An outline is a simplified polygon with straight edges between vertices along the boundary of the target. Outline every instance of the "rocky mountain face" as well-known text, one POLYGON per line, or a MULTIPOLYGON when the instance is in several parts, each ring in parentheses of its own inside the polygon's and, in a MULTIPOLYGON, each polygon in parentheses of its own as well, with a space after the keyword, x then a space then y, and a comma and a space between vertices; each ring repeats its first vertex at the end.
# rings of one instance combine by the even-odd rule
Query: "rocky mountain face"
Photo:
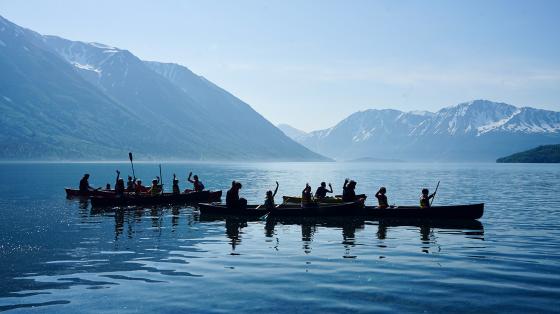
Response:
POLYGON ((129 51, 101 44, 72 41, 54 36, 44 36, 16 25, 0 17, 0 105, 2 109, 0 141, 0 159, 122 159, 129 150, 135 151, 140 158, 153 159, 157 158, 207 160, 325 160, 325 158, 294 142, 244 102, 182 66, 140 60, 129 51))
POLYGON ((368 110, 355 113, 343 120, 332 128, 311 132, 306 136, 294 138, 307 147, 322 154, 340 160, 347 160, 359 158, 392 158, 405 160, 440 161, 493 161, 498 157, 543 144, 560 143, 560 112, 549 111, 526 107, 519 108, 511 105, 483 100, 476 100, 445 108, 434 113, 426 112, 404 112, 396 110, 368 110))

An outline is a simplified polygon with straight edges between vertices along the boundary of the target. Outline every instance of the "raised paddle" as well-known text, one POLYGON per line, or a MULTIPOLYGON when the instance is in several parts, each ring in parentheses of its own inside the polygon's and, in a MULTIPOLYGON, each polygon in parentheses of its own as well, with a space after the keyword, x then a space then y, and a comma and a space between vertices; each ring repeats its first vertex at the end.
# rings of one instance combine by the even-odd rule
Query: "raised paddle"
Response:
POLYGON ((160 179, 160 183, 163 188, 163 180, 162 175, 161 164, 159 164, 159 169, 160 179))
POLYGON ((132 169, 134 180, 136 180, 134 169, 133 162, 133 157, 132 152, 129 152, 129 159, 131 163, 132 169))
POLYGON ((439 180, 436 187, 436 188, 433 194, 434 194, 434 196, 431 201, 430 204, 430 208, 435 198, 435 196, 437 192, 440 182, 439 180))

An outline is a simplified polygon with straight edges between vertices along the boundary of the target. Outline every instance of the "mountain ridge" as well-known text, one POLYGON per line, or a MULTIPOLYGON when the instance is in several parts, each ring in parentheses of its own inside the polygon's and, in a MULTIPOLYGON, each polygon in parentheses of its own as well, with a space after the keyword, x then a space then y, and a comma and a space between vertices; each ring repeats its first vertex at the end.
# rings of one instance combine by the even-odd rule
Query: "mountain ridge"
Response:
POLYGON ((560 112, 528 107, 517 107, 509 104, 478 99, 443 108, 434 113, 427 111, 420 112, 414 111, 406 112, 393 109, 371 109, 355 112, 330 128, 310 132, 306 135, 294 139, 307 147, 324 155, 339 160, 346 160, 360 158, 384 158, 408 160, 473 161, 492 161, 501 156, 541 144, 555 143, 556 139, 560 137, 560 112))
POLYGON ((257 160, 324 161, 328 159, 313 152, 289 138, 247 104, 209 81, 193 73, 185 67, 173 65, 183 72, 190 72, 191 81, 178 81, 157 71, 153 62, 143 61, 127 50, 102 44, 67 40, 57 36, 43 35, 21 27, 0 16, 0 107, 3 108, 0 159, 7 160, 114 159, 133 150, 142 159, 213 160, 257 160))

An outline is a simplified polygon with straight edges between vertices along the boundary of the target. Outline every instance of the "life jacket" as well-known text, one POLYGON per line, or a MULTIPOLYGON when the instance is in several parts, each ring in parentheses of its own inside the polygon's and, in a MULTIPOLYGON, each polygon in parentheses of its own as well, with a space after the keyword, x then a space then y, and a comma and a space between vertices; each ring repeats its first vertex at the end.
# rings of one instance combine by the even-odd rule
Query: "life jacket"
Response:
POLYGON ((152 196, 156 196, 160 194, 161 190, 159 186, 156 185, 151 187, 151 194, 152 196))
POLYGON ((386 195, 379 195, 378 200, 379 207, 388 207, 388 204, 386 195))
POLYGON ((430 206, 430 202, 428 197, 423 197, 423 195, 420 199, 420 207, 423 208, 429 208, 430 206))
POLYGON ((197 192, 203 191, 204 190, 204 186, 202 182, 200 181, 196 181, 194 184, 194 190, 197 192))
POLYGON ((265 199, 264 205, 266 209, 273 209, 275 206, 274 199, 270 198, 266 198, 268 199, 265 199))
POLYGON ((302 204, 308 204, 312 203, 311 192, 307 193, 306 192, 302 192, 302 196, 301 200, 302 204))

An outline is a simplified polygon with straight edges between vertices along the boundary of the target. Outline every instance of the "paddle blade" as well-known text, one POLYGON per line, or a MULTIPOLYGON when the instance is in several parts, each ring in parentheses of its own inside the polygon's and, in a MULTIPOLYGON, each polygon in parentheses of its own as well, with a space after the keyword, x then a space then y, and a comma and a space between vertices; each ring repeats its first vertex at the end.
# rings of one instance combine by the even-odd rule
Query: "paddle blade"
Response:
POLYGON ((133 159, 132 152, 129 152, 129 160, 132 162, 133 159))

